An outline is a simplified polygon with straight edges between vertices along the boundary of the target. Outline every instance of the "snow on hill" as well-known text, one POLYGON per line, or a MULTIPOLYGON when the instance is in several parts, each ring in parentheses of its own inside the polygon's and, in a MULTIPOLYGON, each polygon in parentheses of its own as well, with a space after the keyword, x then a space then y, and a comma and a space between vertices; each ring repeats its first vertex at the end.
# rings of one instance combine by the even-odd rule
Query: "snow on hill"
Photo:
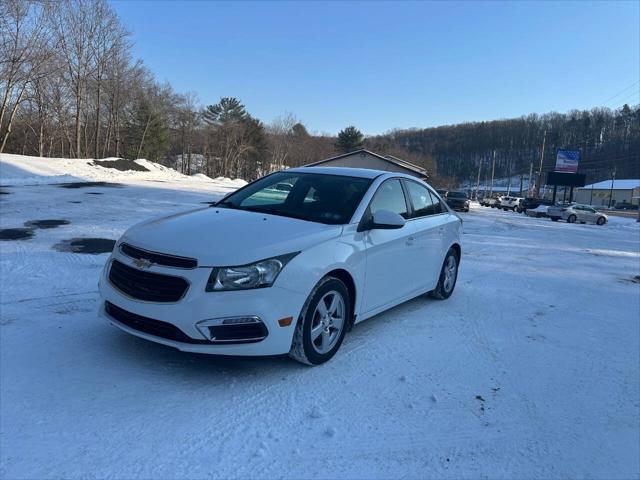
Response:
POLYGON ((34 157, 10 154, 0 154, 0 184, 9 186, 50 184, 83 181, 98 181, 114 183, 135 184, 145 184, 145 186, 159 186, 168 187, 167 182, 186 190, 204 190, 225 188, 236 189, 248 183, 241 179, 232 179, 221 177, 212 179, 203 174, 185 175, 171 168, 143 159, 139 159, 131 161, 115 158, 108 158, 100 160, 34 157), (137 170, 125 170, 128 161, 137 170), (108 166, 113 161, 113 167, 108 166))

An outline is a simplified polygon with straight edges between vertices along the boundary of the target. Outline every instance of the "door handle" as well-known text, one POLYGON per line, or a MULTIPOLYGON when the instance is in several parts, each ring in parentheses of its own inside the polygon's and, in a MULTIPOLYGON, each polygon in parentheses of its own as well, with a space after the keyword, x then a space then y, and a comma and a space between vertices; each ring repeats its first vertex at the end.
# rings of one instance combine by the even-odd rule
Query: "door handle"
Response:
POLYGON ((415 238, 412 236, 411 236, 407 238, 406 243, 407 246, 412 246, 414 243, 415 238))

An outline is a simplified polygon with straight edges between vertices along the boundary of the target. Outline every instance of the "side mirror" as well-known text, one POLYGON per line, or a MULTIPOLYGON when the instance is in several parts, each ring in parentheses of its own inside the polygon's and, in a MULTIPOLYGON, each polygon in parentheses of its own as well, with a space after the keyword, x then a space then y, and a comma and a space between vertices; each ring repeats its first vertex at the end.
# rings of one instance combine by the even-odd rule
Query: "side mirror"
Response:
POLYGON ((374 213, 369 224, 369 229, 399 229, 403 227, 406 222, 404 218, 400 215, 396 213, 386 210, 380 210, 374 213))

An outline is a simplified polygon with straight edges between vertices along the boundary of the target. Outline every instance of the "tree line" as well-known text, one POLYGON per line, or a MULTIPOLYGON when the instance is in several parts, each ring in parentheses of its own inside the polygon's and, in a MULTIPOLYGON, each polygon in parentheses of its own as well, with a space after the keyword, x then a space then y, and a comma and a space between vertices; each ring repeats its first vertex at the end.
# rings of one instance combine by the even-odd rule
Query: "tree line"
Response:
POLYGON ((494 155, 495 159, 495 178, 522 176, 528 180, 531 171, 535 180, 542 160, 542 172, 553 170, 558 149, 581 150, 579 173, 587 174, 587 182, 612 178, 640 178, 640 106, 631 107, 625 103, 620 109, 598 108, 582 111, 574 110, 565 114, 553 112, 541 115, 533 114, 512 119, 467 123, 430 128, 392 131, 388 134, 368 139, 368 143, 373 148, 383 145, 393 145, 424 156, 431 156, 437 164, 441 181, 476 183, 479 169, 481 184, 490 179, 494 155))
POLYGON ((470 123, 424 129, 404 130, 367 138, 354 126, 348 126, 336 136, 313 134, 292 113, 286 113, 267 124, 253 116, 239 98, 223 97, 203 107, 196 94, 175 92, 170 84, 157 81, 142 61, 133 58, 130 35, 106 0, 0 0, 0 152, 51 157, 90 158, 147 158, 189 174, 200 172, 210 176, 240 177, 250 180, 287 166, 298 166, 364 147, 382 154, 391 154, 426 168, 437 183, 451 183, 474 179, 482 162, 484 178, 495 150, 497 177, 527 173, 538 168, 544 138, 544 171, 553 166, 556 148, 579 148, 582 152, 581 170, 598 180, 609 176, 614 168, 619 178, 637 176, 640 162, 639 106, 614 110, 604 108, 560 114, 531 115, 515 119, 470 123))

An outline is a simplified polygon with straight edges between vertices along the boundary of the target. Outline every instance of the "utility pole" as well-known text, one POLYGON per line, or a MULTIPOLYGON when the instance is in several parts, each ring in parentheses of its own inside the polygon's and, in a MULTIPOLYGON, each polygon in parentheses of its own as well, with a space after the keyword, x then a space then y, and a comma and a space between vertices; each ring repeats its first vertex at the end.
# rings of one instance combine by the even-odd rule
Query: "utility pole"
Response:
POLYGON ((540 198, 541 186, 542 172, 544 159, 544 155, 546 143, 546 133, 547 133, 546 129, 544 130, 542 148, 540 162, 540 166, 538 174, 538 180, 537 184, 538 194, 538 198, 540 198))
POLYGON ((482 165, 483 161, 483 156, 482 158, 481 156, 478 170, 477 181, 477 182, 475 194, 476 200, 478 200, 478 193, 480 184, 481 172, 482 165))
POLYGON ((612 171, 611 184, 610 191, 609 202, 608 207, 611 208, 612 198, 613 191, 615 178, 616 176, 616 168, 614 167, 612 171))
POLYGON ((530 170, 528 180, 528 195, 529 197, 532 193, 531 188, 532 183, 531 185, 533 170, 533 161, 531 161, 530 164, 530 170))
POLYGON ((522 194, 523 188, 523 176, 521 173, 520 178, 520 185, 519 196, 523 195, 522 194))
POLYGON ((494 177, 495 169, 495 148, 493 151, 492 171, 491 176, 490 195, 491 196, 492 196, 493 190, 494 177))

